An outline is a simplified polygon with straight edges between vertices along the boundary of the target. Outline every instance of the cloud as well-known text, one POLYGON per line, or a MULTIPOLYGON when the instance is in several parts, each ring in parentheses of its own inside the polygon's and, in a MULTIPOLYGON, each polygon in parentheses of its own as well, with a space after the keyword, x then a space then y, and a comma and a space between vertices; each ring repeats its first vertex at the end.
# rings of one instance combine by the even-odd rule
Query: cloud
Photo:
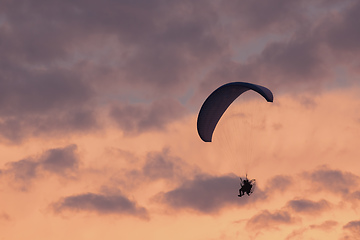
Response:
POLYGON ((236 23, 238 30, 240 27, 243 31, 252 32, 262 32, 270 28, 273 31, 279 31, 287 29, 291 26, 292 27, 302 24, 305 19, 305 14, 301 14, 306 11, 306 5, 304 5, 304 1, 293 1, 271 0, 264 3, 253 1, 243 0, 220 5, 226 14, 231 16, 236 23), (299 9, 303 9, 303 11, 299 11, 299 9))
POLYGON ((58 148, 47 150, 41 157, 40 162, 42 166, 46 171, 53 172, 60 175, 66 175, 66 172, 70 170, 71 171, 77 170, 78 168, 79 161, 78 157, 75 152, 77 149, 77 145, 76 147, 75 143, 64 148, 58 148))
POLYGON ((165 148, 162 152, 152 152, 147 154, 145 164, 142 169, 142 174, 150 179, 154 180, 159 179, 171 179, 175 177, 177 176, 175 175, 181 174, 180 163, 181 159, 170 156, 168 152, 165 148))
POLYGON ((109 1, 86 3, 80 0, 71 4, 58 0, 42 4, 40 9, 37 1, 28 2, 20 0, 15 5, 10 1, 1 3, 2 15, 0 36, 2 40, 0 70, 0 133, 4 139, 17 143, 30 136, 37 136, 41 133, 53 132, 60 134, 91 131, 99 127, 97 111, 109 103, 119 102, 111 107, 110 117, 127 133, 139 133, 144 131, 164 129, 167 124, 184 116, 184 108, 177 100, 181 99, 185 102, 193 96, 202 100, 206 91, 229 81, 254 81, 280 90, 285 89, 293 91, 309 90, 333 79, 323 45, 331 46, 326 51, 333 56, 333 50, 351 46, 355 49, 359 33, 355 28, 360 4, 354 3, 345 8, 339 8, 337 19, 325 14, 338 5, 330 4, 309 4, 305 1, 294 1, 272 0, 264 4, 246 0, 228 4, 216 3, 209 1, 174 1, 165 3, 159 0, 149 2, 109 1), (242 63, 235 61, 237 49, 243 47, 244 42, 259 40, 263 43, 242 63), (154 104, 134 104, 140 101, 154 104), (201 95, 195 93, 198 86, 201 95))
MULTIPOLYGON (((141 157, 131 153, 122 151, 118 152, 117 156, 129 163, 125 168, 116 170, 110 178, 109 184, 112 186, 121 186, 122 189, 131 190, 137 189, 146 186, 147 188, 153 186, 160 186, 158 183, 160 182, 169 189, 183 182, 191 176, 197 175, 202 172, 196 165, 188 163, 178 156, 173 154, 169 147, 165 147, 160 151, 149 151, 146 155, 141 157)), ((163 188, 158 189, 164 191, 163 188)))
POLYGON ((355 239, 360 239, 360 221, 349 221, 345 226, 344 224, 343 229, 347 231, 350 235, 346 235, 343 239, 352 239, 357 240, 355 239))
POLYGON ((0 82, 1 86, 1 91, 0 108, 1 106, 0 114, 4 116, 16 116, 19 114, 39 114, 45 111, 50 111, 54 109, 60 110, 69 107, 86 102, 91 97, 91 90, 88 85, 84 83, 76 73, 59 69, 59 70, 32 72, 28 71, 19 76, 20 75, 7 76, 7 78, 2 78, 0 82), (14 80, 17 84, 13 83, 14 80))
MULTIPOLYGON (((102 68, 107 69, 107 74, 120 73, 122 78, 104 79, 108 85, 124 86, 130 84, 138 90, 144 87, 148 89, 166 90, 175 91, 186 82, 190 81, 189 74, 209 60, 214 58, 227 46, 218 39, 222 37, 215 32, 217 15, 210 2, 177 1, 164 3, 158 0, 150 2, 142 1, 132 2, 107 0, 101 3, 93 1, 89 4, 81 0, 70 4, 60 1, 55 1, 50 4, 44 2, 40 10, 36 2, 19 1, 18 6, 8 2, 3 4, 4 12, 8 31, 2 31, 4 41, 8 47, 2 50, 17 61, 27 63, 31 65, 60 65, 65 62, 72 67, 85 63, 93 66, 92 70, 102 68), (109 38, 112 45, 109 49, 109 38), (49 17, 53 21, 46 21, 49 17), (120 85, 115 82, 123 82, 120 85), (58 10, 61 9, 61 15, 58 10)), ((95 85, 100 85, 97 81, 93 81, 95 85)))
POLYGON ((359 12, 360 14, 360 3, 357 1, 349 1, 350 4, 341 12, 330 14, 326 21, 321 27, 325 27, 324 36, 329 46, 336 51, 340 51, 353 54, 360 51, 359 43, 360 39, 360 32, 357 26, 356 27, 356 22, 360 21, 359 12))
POLYGON ((271 212, 267 210, 265 210, 257 214, 248 220, 246 226, 250 228, 251 229, 259 230, 264 229, 277 229, 279 225, 288 224, 292 224, 298 221, 298 219, 294 218, 289 212, 281 210, 271 212))
POLYGON ((296 239, 301 239, 305 238, 303 236, 305 232, 315 229, 320 230, 327 232, 331 231, 337 224, 338 226, 338 222, 330 220, 329 220, 317 225, 315 224, 311 225, 308 227, 304 227, 297 229, 293 230, 290 234, 286 236, 285 240, 296 239))
POLYGON ((324 231, 329 231, 333 229, 334 227, 338 225, 338 222, 333 220, 328 220, 320 224, 313 224, 309 226, 312 229, 318 229, 324 231))
POLYGON ((282 175, 278 175, 273 177, 269 180, 267 182, 265 190, 266 192, 271 191, 278 191, 283 192, 287 190, 293 183, 293 180, 291 176, 282 175))
POLYGON ((78 74, 71 70, 57 69, 49 69, 39 70, 27 69, 19 63, 14 70, 11 66, 4 66, 4 70, 0 72, 0 122, 1 136, 5 139, 12 142, 17 143, 27 137, 36 135, 40 132, 45 132, 60 130, 64 133, 71 131, 82 131, 91 129, 97 126, 96 118, 92 112, 91 106, 86 106, 88 101, 92 98, 93 94, 90 86, 85 83, 78 74))
POLYGON ((60 176, 65 177, 69 177, 78 170, 79 158, 76 152, 77 148, 76 144, 72 144, 62 148, 56 148, 50 149, 44 152, 38 157, 29 157, 18 161, 5 163, 5 169, 1 171, 3 176, 10 176, 11 182, 17 188, 23 191, 27 191, 33 180, 38 177, 43 171, 53 173, 60 176))
POLYGON ((307 228, 299 228, 301 229, 296 229, 292 231, 289 235, 286 236, 285 240, 295 239, 303 239, 302 236, 303 238, 303 234, 307 231, 307 228))
POLYGON ((214 89, 224 83, 234 81, 251 81, 257 84, 264 85, 272 89, 276 89, 280 92, 285 90, 288 92, 314 91, 314 89, 321 89, 321 85, 325 82, 331 80, 330 75, 330 71, 325 66, 325 61, 322 57, 319 47, 320 43, 311 37, 309 32, 305 34, 299 33, 301 36, 295 36, 289 40, 273 42, 268 43, 261 53, 248 58, 246 62, 238 62, 233 60, 223 61, 211 70, 202 83, 200 91, 202 94, 210 89, 214 89))
POLYGON ((349 195, 350 199, 360 200, 360 191, 355 191, 353 192, 349 195))
POLYGON ((324 199, 317 202, 305 199, 299 199, 295 200, 290 200, 287 204, 288 207, 293 211, 299 213, 314 214, 318 214, 321 212, 330 208, 330 203, 324 199))
POLYGON ((156 197, 157 200, 169 206, 174 209, 180 210, 181 209, 187 209, 194 210, 197 212, 205 214, 211 214, 219 212, 222 209, 228 206, 242 206, 266 199, 266 195, 261 189, 257 188, 255 192, 250 197, 246 196, 241 198, 237 197, 239 186, 239 181, 237 177, 233 175, 214 176, 206 175, 197 175, 194 179, 185 181, 182 185, 170 191, 158 194, 156 197))
POLYGON ((146 155, 145 162, 139 174, 148 179, 145 181, 152 181, 162 179, 168 180, 181 181, 189 175, 199 174, 202 171, 195 166, 189 164, 179 157, 172 155, 169 148, 165 148, 160 152, 150 152, 146 155))
POLYGON ((29 159, 24 159, 14 162, 10 162, 6 164, 6 173, 11 172, 16 180, 31 180, 31 179, 36 177, 37 175, 36 171, 39 164, 29 159))
POLYGON ((227 46, 215 31, 217 19, 212 4, 206 1, 199 2, 187 1, 164 2, 156 0, 151 2, 141 1, 134 3, 127 1, 85 2, 81 0, 71 4, 61 1, 54 1, 50 4, 42 3, 39 9, 37 0, 31 3, 21 0, 15 5, 10 2, 1 2, 2 13, 0 37, 2 41, 0 48, 2 55, 0 63, 0 134, 6 140, 18 144, 27 137, 36 136, 42 133, 70 134, 74 132, 84 132, 99 127, 97 110, 115 99, 121 104, 112 111, 119 125, 126 131, 133 132, 164 128, 165 124, 183 115, 184 109, 174 100, 182 96, 194 79, 193 75, 201 74, 203 70, 212 59, 216 59, 227 46), (154 105, 146 106, 131 105, 121 108, 127 103, 132 103, 140 101, 154 101, 154 105), (166 97, 165 103, 160 103, 166 97))
MULTIPOLYGON (((237 50, 231 57, 225 58, 216 65, 203 80, 199 92, 203 94, 229 81, 250 81, 267 86, 271 89, 275 89, 279 92, 283 91, 296 93, 306 91, 310 91, 315 94, 321 93, 321 90, 337 81, 340 67, 346 72, 352 68, 357 69, 359 44, 360 33, 356 25, 359 19, 360 5, 357 1, 346 1, 341 3, 318 1, 308 5, 308 1, 295 1, 271 0, 265 4, 252 1, 240 1, 219 7, 232 20, 230 24, 226 26, 229 31, 229 40, 232 44, 233 49, 237 50), (245 55, 243 60, 241 55, 245 55)), ((356 82, 352 77, 345 77, 341 74, 341 84, 356 82)))
POLYGON ((339 192, 343 194, 348 194, 353 187, 356 187, 359 180, 359 177, 349 172, 345 172, 338 170, 332 170, 325 166, 323 166, 318 169, 312 172, 308 172, 304 173, 304 176, 309 179, 312 183, 312 188, 317 187, 321 190, 326 190, 338 194, 339 192))
POLYGON ((98 194, 94 193, 86 193, 65 197, 54 203, 51 206, 55 213, 60 213, 67 210, 70 211, 81 212, 79 211, 88 212, 93 212, 104 215, 110 214, 119 215, 130 215, 145 219, 149 218, 147 210, 143 207, 139 206, 135 201, 129 199, 125 196, 119 192, 115 193, 98 194))
POLYGON ((20 117, 9 117, 5 116, 0 119, 1 140, 13 144, 21 144, 28 136, 45 137, 47 138, 72 133, 83 133, 86 131, 99 129, 100 125, 95 115, 95 111, 87 109, 72 109, 72 110, 60 112, 49 112, 42 114, 28 115, 20 117))
POLYGON ((38 171, 39 163, 34 161, 31 159, 24 159, 14 162, 10 162, 5 164, 5 169, 1 172, 3 172, 2 177, 10 176, 8 184, 22 191, 27 191, 31 184, 32 180, 36 178, 38 175, 38 171))
POLYGON ((123 131, 127 134, 135 134, 153 130, 164 130, 169 122, 178 120, 184 116, 186 112, 185 108, 178 102, 171 99, 164 99, 162 100, 153 102, 150 106, 143 104, 138 104, 118 105, 111 108, 110 115, 111 117, 123 131))

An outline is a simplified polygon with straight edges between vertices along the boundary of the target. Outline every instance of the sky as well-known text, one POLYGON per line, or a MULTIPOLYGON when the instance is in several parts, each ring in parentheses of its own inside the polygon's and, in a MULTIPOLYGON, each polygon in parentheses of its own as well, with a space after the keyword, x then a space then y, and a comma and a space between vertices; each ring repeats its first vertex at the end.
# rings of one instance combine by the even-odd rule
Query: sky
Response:
POLYGON ((282 239, 286 240, 317 239, 344 240, 360 239, 360 168, 358 164, 360 129, 360 0, 237 0, 233 1, 209 0, 152 0, 86 0, 61 1, 57 0, 0 0, 0 240, 41 239, 110 239, 228 240, 233 239, 257 240, 282 239), (274 96, 274 103, 269 103, 256 93, 246 92, 233 103, 220 120, 211 143, 204 143, 197 134, 196 121, 199 109, 209 94, 223 84, 237 81, 255 83, 269 88, 274 96), (250 196, 238 197, 240 176, 256 180, 255 192, 250 196))

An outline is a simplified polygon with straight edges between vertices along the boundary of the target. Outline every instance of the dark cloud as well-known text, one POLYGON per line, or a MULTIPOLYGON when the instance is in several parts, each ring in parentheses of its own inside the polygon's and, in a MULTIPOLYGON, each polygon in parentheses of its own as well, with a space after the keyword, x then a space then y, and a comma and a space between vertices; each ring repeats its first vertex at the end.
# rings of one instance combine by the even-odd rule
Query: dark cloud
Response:
POLYGON ((3 141, 10 143, 22 143, 27 137, 32 136, 49 138, 69 133, 84 133, 85 131, 98 129, 99 125, 93 110, 77 109, 77 110, 66 112, 56 113, 49 115, 40 115, 24 116, 23 118, 13 117, 4 117, 0 123, 0 128, 3 141))
POLYGON ((162 99, 162 100, 154 102, 150 105, 140 104, 120 105, 114 106, 111 110, 110 114, 112 118, 118 125, 126 134, 134 134, 152 130, 161 130, 165 129, 168 123, 174 121, 181 119, 185 115, 186 111, 184 107, 178 102, 171 99, 162 99))
POLYGON ((329 16, 326 20, 321 26, 324 30, 324 38, 326 42, 330 47, 336 51, 341 51, 341 52, 354 54, 360 52, 360 47, 359 43, 360 39, 360 31, 356 23, 360 21, 360 3, 357 1, 349 1, 350 5, 349 3, 342 12, 335 12, 329 16))
MULTIPOLYGON (((45 68, 41 70, 33 69, 17 64, 13 70, 11 66, 2 66, 0 72, 0 122, 1 136, 6 139, 13 142, 18 142, 30 135, 36 135, 37 132, 44 132, 44 128, 51 131, 60 129, 63 133, 67 133, 71 130, 80 131, 88 130, 95 127, 97 124, 95 116, 91 114, 91 106, 86 106, 93 94, 89 85, 85 83, 79 74, 70 70, 57 68, 55 69, 45 68), (86 119, 83 115, 86 114, 86 119)), ((0 67, 2 63, 0 60, 0 67)))
MULTIPOLYGON (((15 5, 9 2, 4 4, 7 25, 9 30, 4 32, 6 42, 9 47, 7 54, 25 62, 29 61, 42 64, 50 62, 68 61, 70 64, 77 61, 92 62, 94 69, 102 66, 104 60, 109 72, 121 72, 125 77, 119 80, 124 83, 134 83, 156 89, 176 91, 175 86, 181 86, 185 82, 189 82, 188 74, 197 66, 201 68, 203 63, 215 57, 224 47, 215 31, 217 19, 217 15, 209 1, 182 1, 166 2, 159 0, 149 2, 145 1, 130 2, 126 0, 116 1, 107 0, 101 3, 79 0, 70 4, 62 1, 54 1, 50 4, 39 1, 30 2, 22 1, 15 5), (106 48, 107 39, 115 39, 114 50, 110 51, 106 48), (105 49, 108 58, 101 56, 105 49), (115 53, 121 55, 115 57, 115 53)), ((104 79, 109 84, 115 80, 104 79)))
POLYGON ((303 13, 307 10, 304 4, 305 1, 298 1, 292 0, 288 1, 284 0, 271 0, 264 3, 256 1, 246 0, 236 1, 224 4, 221 6, 228 15, 232 16, 233 20, 236 21, 238 30, 252 32, 263 31, 269 29, 280 31, 285 29, 289 30, 288 27, 294 27, 300 24, 305 20, 305 16, 303 13))
MULTIPOLYGON (((192 79, 190 75, 200 73, 207 63, 218 56, 226 46, 215 31, 217 18, 210 1, 185 1, 165 2, 161 0, 151 1, 115 1, 107 0, 103 2, 77 0, 70 4, 62 1, 53 1, 49 3, 37 0, 31 2, 20 0, 17 5, 7 1, 1 3, 2 15, 0 29, 2 59, 0 61, 0 126, 2 137, 10 141, 18 142, 26 137, 35 135, 46 130, 54 131, 59 134, 67 134, 91 130, 97 126, 96 115, 92 112, 113 97, 122 102, 165 98, 179 98, 187 88, 192 79)), ((132 120, 137 120, 131 130, 160 129, 168 122, 182 115, 181 105, 173 100, 167 100, 167 110, 171 113, 158 112, 158 107, 165 111, 166 106, 157 101, 153 106, 118 108, 113 113, 118 117, 124 111, 130 111, 130 117, 116 121, 122 126, 128 126, 132 120)))
POLYGON ((17 161, 13 162, 9 162, 5 164, 5 169, 0 172, 4 176, 10 176, 11 179, 9 183, 10 185, 13 184, 17 188, 23 191, 27 191, 33 180, 41 175, 41 173, 48 172, 54 173, 60 176, 66 177, 70 177, 77 171, 79 162, 79 158, 76 152, 77 146, 73 144, 62 148, 58 148, 50 149, 46 151, 37 157, 31 157, 17 161))
POLYGON ((67 210, 77 212, 81 211, 88 212, 94 212, 100 214, 128 215, 130 215, 146 219, 149 218, 147 210, 143 207, 138 206, 136 202, 129 199, 125 196, 119 192, 117 193, 107 194, 103 194, 87 193, 76 195, 66 197, 53 204, 51 206, 56 213, 60 213, 67 210))
POLYGON ((317 229, 325 231, 329 231, 333 229, 334 227, 338 225, 338 222, 333 220, 328 220, 320 224, 315 224, 308 226, 312 229, 317 229))
POLYGON ((348 194, 352 188, 356 187, 359 180, 359 177, 349 172, 342 172, 344 171, 330 169, 325 166, 323 166, 318 169, 312 172, 308 172, 304 173, 304 176, 309 179, 312 183, 312 190, 315 186, 321 190, 326 190, 332 192, 336 194, 340 193, 344 194, 348 194))
POLYGON ((74 105, 80 105, 89 100, 91 94, 91 90, 87 84, 81 80, 81 76, 79 76, 75 73, 70 71, 65 71, 60 69, 49 70, 31 72, 30 69, 23 73, 15 73, 9 74, 0 78, 1 93, 0 104, 0 114, 7 116, 16 116, 19 114, 39 114, 45 111, 50 111, 55 109, 59 110, 70 107, 74 105))
POLYGON ((265 47, 261 53, 250 58, 246 62, 242 63, 230 60, 219 64, 211 70, 202 83, 200 92, 203 94, 210 89, 214 89, 219 86, 227 82, 236 81, 248 81, 267 86, 271 89, 276 89, 279 93, 283 91, 300 92, 305 90, 314 92, 320 88, 324 81, 330 81, 325 79, 325 76, 329 76, 330 72, 326 67, 319 47, 320 43, 309 36, 298 34, 302 37, 296 37, 285 41, 271 42, 265 47), (315 77, 318 81, 314 81, 315 77))
POLYGON ((280 92, 285 90, 296 91, 311 90, 315 92, 334 78, 333 70, 344 62, 351 62, 359 57, 353 55, 341 61, 334 52, 358 50, 359 31, 356 24, 359 16, 359 3, 355 2, 341 8, 332 2, 302 0, 298 1, 270 0, 265 3, 246 0, 228 3, 201 0, 169 1, 159 0, 151 1, 105 0, 100 2, 79 0, 68 2, 56 0, 51 2, 18 0, 15 5, 12 1, 1 1, 0 48, 2 55, 0 63, 0 133, 3 138, 16 143, 29 136, 38 136, 43 133, 69 134, 94 130, 98 125, 96 110, 107 104, 121 102, 113 105, 110 116, 128 133, 162 129, 169 123, 184 115, 184 110, 178 99, 187 104, 198 104, 211 90, 228 81, 250 81, 265 85, 280 92), (256 46, 248 55, 242 63, 237 62, 237 49, 243 49, 246 42, 261 42, 260 46, 256 46), (200 99, 193 102, 186 101, 192 97, 200 99), (147 105, 133 103, 139 102, 154 102, 147 105))
MULTIPOLYGON (((337 76, 335 72, 337 67, 347 68, 358 63, 358 57, 360 32, 356 24, 359 17, 360 4, 356 1, 345 1, 341 3, 320 1, 295 1, 271 0, 265 4, 254 1, 238 1, 221 7, 225 12, 230 14, 233 26, 229 39, 237 38, 237 40, 246 42, 264 40, 262 44, 253 49, 253 53, 240 62, 237 55, 219 62, 209 73, 203 81, 199 92, 204 95, 210 89, 214 89, 224 83, 231 81, 250 81, 267 86, 271 89, 276 89, 278 93, 285 91, 297 92, 310 91, 317 94, 327 85, 333 84, 337 76), (277 36, 273 38, 269 37, 271 33, 277 36), (342 53, 346 53, 345 57, 340 58, 342 53)), ((351 79, 347 80, 343 78, 343 82, 351 83, 351 79)))
POLYGON ((301 80, 306 82, 310 79, 323 73, 323 67, 317 43, 311 39, 303 38, 305 39, 297 38, 285 43, 272 43, 267 46, 262 53, 256 63, 264 67, 265 71, 276 76, 283 74, 292 79, 292 81, 301 80))
MULTIPOLYGON (((179 94, 179 89, 184 89, 186 83, 190 83, 192 74, 197 74, 207 66, 207 64, 218 57, 226 47, 221 40, 221 35, 216 34, 217 15, 210 2, 204 1, 176 1, 172 2, 154 1, 149 6, 136 4, 134 11, 138 12, 147 11, 146 16, 150 18, 142 21, 147 21, 144 31, 138 37, 133 34, 128 34, 132 37, 130 47, 133 49, 121 68, 125 75, 123 82, 130 83, 137 83, 137 85, 145 87, 149 90, 154 90, 159 94, 171 97, 174 92, 179 94), (151 30, 146 25, 151 24, 151 30)), ((132 21, 133 16, 129 16, 128 22, 132 21)), ((144 94, 154 95, 148 91, 144 94)), ((120 37, 125 33, 119 33, 120 37)))
POLYGON ((59 148, 47 150, 41 157, 40 163, 45 170, 56 173, 61 175, 65 175, 68 170, 73 171, 78 169, 79 159, 76 153, 77 147, 77 146, 73 144, 63 148, 59 148))
POLYGON ((28 115, 20 117, 2 117, 0 121, 1 140, 13 144, 20 144, 30 136, 50 138, 49 137, 59 136, 70 133, 75 134, 80 134, 90 130, 96 130, 100 126, 98 122, 94 111, 85 109, 73 109, 75 110, 62 111, 51 114, 28 115))
POLYGON ((239 198, 237 197, 239 186, 239 179, 234 175, 216 176, 202 175, 197 175, 194 179, 185 181, 182 185, 170 191, 163 193, 161 193, 156 196, 157 200, 168 205, 169 206, 174 209, 188 209, 207 214, 216 213, 227 206, 242 206, 266 199, 266 195, 261 189, 257 188, 255 192, 250 197, 246 196, 239 198))
POLYGON ((325 200, 321 200, 317 202, 305 199, 298 199, 296 200, 290 200, 287 204, 288 207, 295 212, 299 213, 314 214, 318 214, 330 208, 330 204, 329 202, 325 200))
POLYGON ((280 210, 280 211, 269 212, 268 210, 265 210, 249 219, 246 225, 248 227, 251 229, 261 230, 262 229, 277 229, 279 225, 287 224, 291 224, 296 222, 299 220, 295 218, 289 213, 290 212, 280 210))

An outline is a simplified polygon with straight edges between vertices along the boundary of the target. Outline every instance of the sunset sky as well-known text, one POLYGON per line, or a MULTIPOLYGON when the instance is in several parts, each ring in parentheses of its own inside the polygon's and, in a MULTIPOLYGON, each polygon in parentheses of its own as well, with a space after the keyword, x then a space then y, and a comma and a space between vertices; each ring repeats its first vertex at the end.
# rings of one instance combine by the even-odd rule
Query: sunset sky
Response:
POLYGON ((234 239, 255 240, 309 240, 314 239, 347 240, 360 239, 360 69, 360 0, 236 0, 232 1, 192 0, 72 0, 0 0, 0 240, 73 240, 119 240, 230 240, 234 239), (270 88, 275 98, 271 104, 254 92, 246 92, 233 103, 218 124, 211 143, 204 143, 197 134, 196 123, 198 111, 209 94, 223 84, 237 81, 254 83, 270 88), (251 196, 238 197, 240 178, 246 175, 256 180, 256 188, 251 196))

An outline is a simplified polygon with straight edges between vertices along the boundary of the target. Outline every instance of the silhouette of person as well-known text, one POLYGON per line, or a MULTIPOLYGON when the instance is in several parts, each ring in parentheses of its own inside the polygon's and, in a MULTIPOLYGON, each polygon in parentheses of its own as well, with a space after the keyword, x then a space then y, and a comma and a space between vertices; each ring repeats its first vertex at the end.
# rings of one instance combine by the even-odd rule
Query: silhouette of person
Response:
POLYGON ((239 195, 237 196, 241 197, 246 193, 249 197, 250 195, 253 191, 253 187, 255 183, 255 179, 249 180, 246 174, 246 177, 243 181, 241 177, 240 179, 240 184, 241 188, 239 190, 239 195))

